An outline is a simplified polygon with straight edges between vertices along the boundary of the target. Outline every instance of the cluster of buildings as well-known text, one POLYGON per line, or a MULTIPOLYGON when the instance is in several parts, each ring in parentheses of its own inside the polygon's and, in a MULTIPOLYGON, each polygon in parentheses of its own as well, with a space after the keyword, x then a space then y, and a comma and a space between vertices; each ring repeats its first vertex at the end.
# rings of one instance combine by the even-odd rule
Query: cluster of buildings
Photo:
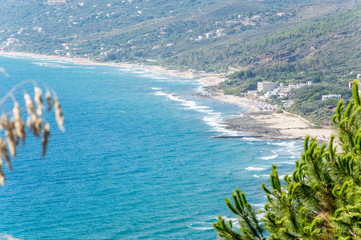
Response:
MULTIPOLYGON (((257 91, 253 91, 252 93, 254 96, 258 96, 259 99, 266 100, 273 96, 277 96, 280 98, 287 98, 291 96, 291 90, 294 89, 298 89, 303 87, 312 85, 312 81, 308 81, 307 83, 302 83, 290 84, 289 83, 287 87, 283 82, 278 85, 278 83, 271 82, 267 81, 262 81, 264 82, 258 82, 257 85, 257 91), (259 97, 260 93, 264 93, 264 95, 260 96, 259 97)), ((322 100, 335 99, 341 99, 342 96, 339 94, 330 94, 328 95, 322 95, 322 100)), ((285 107, 290 107, 294 102, 294 100, 287 100, 283 101, 285 107)), ((348 87, 352 88, 352 82, 350 82, 348 87)), ((250 94, 251 92, 247 93, 250 94)))
POLYGON ((265 92, 264 97, 266 99, 270 98, 272 96, 285 97, 289 97, 291 94, 291 90, 294 89, 298 89, 303 87, 312 85, 312 81, 308 81, 307 83, 303 83, 289 84, 286 86, 282 83, 277 87, 278 83, 263 81, 265 82, 258 82, 257 85, 257 92, 265 92))
MULTIPOLYGON (((207 39, 214 38, 218 38, 226 36, 225 30, 222 28, 220 28, 214 31, 211 31, 207 33, 206 32, 204 36, 200 35, 202 36, 197 36, 197 37, 195 40, 192 36, 190 39, 192 42, 192 40, 197 41, 205 40, 207 39)), ((194 31, 192 30, 191 30, 192 32, 194 31)), ((188 32, 190 32, 189 30, 188 32)))

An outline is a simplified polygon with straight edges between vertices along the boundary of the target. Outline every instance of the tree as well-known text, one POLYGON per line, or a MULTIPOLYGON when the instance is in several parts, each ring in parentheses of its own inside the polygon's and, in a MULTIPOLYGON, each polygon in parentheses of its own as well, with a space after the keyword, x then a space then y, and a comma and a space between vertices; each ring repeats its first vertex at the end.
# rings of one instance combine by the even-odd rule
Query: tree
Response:
MULTIPOLYGON (((5 185, 5 175, 2 168, 3 160, 5 160, 7 167, 12 171, 11 161, 11 155, 14 159, 16 156, 17 148, 21 140, 24 146, 28 131, 31 133, 38 138, 42 137, 42 156, 45 156, 49 138, 50 136, 50 125, 45 120, 43 113, 45 107, 43 99, 42 90, 37 82, 33 81, 24 81, 14 86, 0 101, 0 105, 2 112, 0 119, 0 181, 1 185, 5 185), (30 95, 26 90, 26 85, 32 85, 34 92, 34 102, 30 95), (22 101, 16 97, 15 91, 22 90, 24 100, 22 101), (21 109, 22 105, 26 109, 27 115, 26 123, 22 116, 21 109), (6 107, 10 104, 5 104, 9 101, 12 101, 12 110, 7 112, 6 107), (29 130, 26 131, 26 126, 29 130)), ((64 131, 63 122, 64 120, 61 106, 55 92, 47 86, 45 84, 45 99, 47 103, 47 112, 55 111, 55 118, 59 128, 64 131)))
POLYGON ((234 230, 232 221, 227 222, 220 216, 217 222, 213 225, 219 236, 226 239, 274 240, 279 239, 335 239, 339 240, 354 239, 361 239, 361 116, 361 100, 358 88, 359 82, 355 79, 353 87, 353 96, 347 107, 343 100, 339 101, 335 114, 332 120, 338 130, 339 145, 334 145, 335 136, 331 136, 329 145, 321 144, 316 140, 307 136, 304 143, 304 152, 301 156, 301 160, 297 161, 293 173, 284 177, 284 185, 280 181, 276 165, 273 165, 270 177, 270 188, 262 183, 262 188, 267 195, 267 202, 262 210, 265 214, 261 222, 257 220, 256 213, 246 199, 245 194, 238 189, 232 194, 233 204, 228 198, 224 199, 229 209, 239 217, 240 229, 234 230))

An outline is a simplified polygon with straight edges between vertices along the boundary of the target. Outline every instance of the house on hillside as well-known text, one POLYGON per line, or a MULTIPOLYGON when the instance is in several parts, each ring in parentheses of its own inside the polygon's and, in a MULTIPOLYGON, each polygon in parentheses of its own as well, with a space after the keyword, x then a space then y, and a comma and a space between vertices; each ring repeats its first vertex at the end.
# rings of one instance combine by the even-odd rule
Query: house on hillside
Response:
POLYGON ((341 99, 341 95, 339 94, 331 94, 329 95, 322 95, 322 100, 327 100, 332 98, 335 99, 341 99))
POLYGON ((308 81, 307 83, 303 83, 289 84, 289 90, 302 88, 303 87, 312 85, 312 81, 308 81))
POLYGON ((275 87, 276 89, 277 83, 265 81, 266 82, 258 82, 257 85, 257 91, 259 92, 266 91, 270 91, 274 89, 275 87))

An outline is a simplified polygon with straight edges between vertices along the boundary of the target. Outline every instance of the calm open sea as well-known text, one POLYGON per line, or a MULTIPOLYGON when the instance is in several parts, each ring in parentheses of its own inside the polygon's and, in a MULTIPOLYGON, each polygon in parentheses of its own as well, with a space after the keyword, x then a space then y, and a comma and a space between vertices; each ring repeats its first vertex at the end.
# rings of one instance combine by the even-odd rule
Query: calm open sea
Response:
MULTIPOLYGON (((210 139, 212 135, 237 134, 224 129, 223 119, 244 113, 246 109, 194 95, 201 86, 197 81, 147 73, 135 70, 103 66, 80 66, 65 62, 26 58, 12 58, 0 57, 0 64, 10 76, 6 77, 0 73, 0 91, 1 97, 20 81, 32 79, 49 85, 57 91, 64 111, 66 132, 62 133, 57 129, 52 116, 47 117, 53 128, 47 156, 41 160, 41 141, 30 137, 25 147, 20 149, 18 158, 13 161, 14 172, 7 171, 7 185, 0 188, 0 233, 24 239, 216 239, 216 233, 211 227, 220 213, 228 218, 234 218, 224 203, 224 197, 228 197, 237 186, 246 191, 249 201, 260 208, 265 201, 265 196, 260 187, 261 183, 267 181, 272 163, 278 163, 280 176, 290 172, 302 149, 302 141, 268 141, 252 139, 210 139)), ((22 89, 14 94, 21 99, 22 89)), ((31 91, 30 85, 24 89, 31 91)))

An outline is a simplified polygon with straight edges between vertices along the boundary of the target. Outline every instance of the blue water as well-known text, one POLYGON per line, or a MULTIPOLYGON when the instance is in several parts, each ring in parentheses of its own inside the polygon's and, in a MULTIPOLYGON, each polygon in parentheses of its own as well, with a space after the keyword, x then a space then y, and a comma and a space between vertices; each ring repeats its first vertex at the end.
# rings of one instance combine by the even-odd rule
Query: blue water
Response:
MULTIPOLYGON (((237 134, 226 130, 222 122, 225 118, 242 114, 247 109, 194 95, 201 86, 197 81, 147 73, 134 70, 103 66, 83 66, 41 59, 10 58, 0 57, 0 67, 5 68, 10 77, 0 76, 1 85, 0 90, 1 97, 18 82, 31 79, 50 85, 57 92, 64 111, 66 133, 58 131, 52 115, 47 116, 52 132, 47 156, 41 160, 41 140, 28 137, 26 146, 20 149, 17 159, 13 160, 14 172, 6 171, 7 179, 6 186, 0 189, 0 233, 8 234, 21 239, 217 239, 212 226, 219 214, 235 219, 224 204, 224 197, 228 197, 237 186, 246 191, 248 200, 260 208, 265 201, 265 196, 260 188, 261 182, 267 182, 272 163, 278 163, 280 176, 291 171, 302 147, 300 141, 268 141, 252 139, 210 139, 212 135, 237 134)), ((23 89, 14 93, 20 100, 23 89)), ((25 85, 24 89, 30 92, 33 85, 25 85)), ((11 102, 7 102, 3 108, 11 106, 11 102)))

